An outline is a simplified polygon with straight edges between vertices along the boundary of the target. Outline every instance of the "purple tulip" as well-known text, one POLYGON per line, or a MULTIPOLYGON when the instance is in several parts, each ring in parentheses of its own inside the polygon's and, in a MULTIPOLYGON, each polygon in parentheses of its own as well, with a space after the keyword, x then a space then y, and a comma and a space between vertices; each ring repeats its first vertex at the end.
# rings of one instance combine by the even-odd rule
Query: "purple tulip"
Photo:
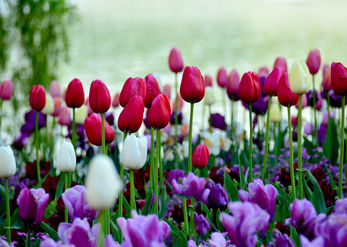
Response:
POLYGON ((209 221, 207 220, 203 214, 200 214, 200 215, 195 212, 194 213, 194 220, 196 232, 200 235, 206 234, 209 231, 210 227, 209 221))
POLYGON ((209 206, 209 207, 216 208, 223 208, 228 204, 229 200, 228 194, 227 193, 220 183, 216 184, 211 180, 210 180, 208 184, 206 189, 204 191, 202 197, 203 202, 209 206))
POLYGON ((221 222, 228 233, 229 238, 236 246, 243 247, 252 247, 256 245, 258 232, 265 233, 268 228, 270 216, 267 212, 263 210, 256 204, 248 202, 233 202, 228 205, 231 215, 225 213, 221 213, 220 218, 221 222))
POLYGON ((239 195, 240 199, 242 202, 246 202, 246 201, 258 204, 258 205, 268 213, 269 213, 272 219, 275 219, 276 209, 276 199, 278 194, 277 190, 273 185, 269 184, 264 185, 261 179, 255 179, 254 182, 249 184, 248 187, 248 192, 241 190, 239 190, 239 195))
POLYGON ((223 234, 219 232, 215 232, 211 234, 211 239, 209 241, 209 245, 210 243, 211 247, 225 247, 227 246, 227 242, 223 234))
POLYGON ((26 188, 22 189, 17 199, 18 211, 18 216, 21 220, 25 222, 37 224, 41 223, 42 220, 48 203, 49 198, 49 194, 45 192, 45 190, 41 188, 37 189, 31 189, 26 188))
POLYGON ((272 247, 295 247, 295 246, 293 242, 287 234, 282 234, 279 230, 275 229, 274 231, 273 238, 272 242, 267 246, 272 247))
POLYGON ((81 218, 81 219, 86 218, 89 220, 94 220, 97 216, 97 211, 96 211, 88 206, 86 199, 85 192, 85 187, 81 185, 77 185, 73 187, 68 189, 62 194, 62 198, 64 202, 64 203, 68 210, 68 214, 70 219, 81 218))
POLYGON ((210 118, 209 118, 211 122, 212 127, 215 128, 222 130, 226 130, 226 125, 224 116, 218 113, 215 113, 211 114, 210 118))
POLYGON ((136 247, 140 246, 144 247, 159 246, 157 247, 165 246, 164 240, 168 237, 170 232, 170 228, 168 224, 164 221, 160 221, 157 215, 146 215, 148 216, 137 215, 135 211, 132 211, 132 218, 128 219, 121 217, 116 220, 123 234, 124 240, 122 247, 136 247))
POLYGON ((200 201, 202 197, 202 194, 205 188, 206 183, 205 178, 201 178, 196 176, 191 172, 189 172, 187 176, 183 177, 182 182, 183 183, 178 183, 178 181, 174 179, 173 181, 172 179, 172 186, 175 193, 183 195, 189 197, 193 197, 198 201, 200 201))
MULTIPOLYGON (((322 247, 326 246, 324 244, 324 239, 321 237, 320 236, 315 239, 311 241, 308 240, 304 235, 300 235, 300 237, 301 247, 322 247)), ((330 246, 329 244, 328 246, 330 246)))
POLYGON ((344 199, 338 199, 335 203, 335 214, 347 214, 347 198, 342 198, 344 199))

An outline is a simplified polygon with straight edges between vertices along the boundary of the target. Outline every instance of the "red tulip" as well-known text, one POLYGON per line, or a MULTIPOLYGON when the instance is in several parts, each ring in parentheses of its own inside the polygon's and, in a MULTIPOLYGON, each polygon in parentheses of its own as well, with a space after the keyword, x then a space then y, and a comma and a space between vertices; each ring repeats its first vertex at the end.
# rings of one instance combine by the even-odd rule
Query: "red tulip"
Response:
POLYGON ((182 57, 180 51, 175 47, 173 47, 170 52, 168 61, 169 63, 170 70, 175 73, 181 72, 182 71, 184 66, 182 57))
POLYGON ((186 102, 195 103, 200 102, 203 98, 205 94, 205 89, 202 75, 200 71, 197 67, 191 66, 186 66, 183 73, 182 80, 180 88, 180 93, 182 97, 186 102))
POLYGON ((212 87, 213 85, 213 81, 212 77, 208 74, 205 74, 204 79, 204 84, 205 88, 209 86, 212 87))
POLYGON ((345 95, 347 92, 347 68, 341 63, 337 63, 333 62, 331 65, 331 84, 332 88, 336 94, 341 95, 345 95))
POLYGON ((259 77, 263 77, 267 78, 270 72, 269 73, 269 68, 267 66, 263 66, 259 68, 258 73, 259 77))
POLYGON ((83 86, 80 80, 76 78, 75 77, 69 84, 65 93, 65 99, 66 105, 70 108, 78 108, 82 106, 84 104, 85 100, 83 86))
POLYGON ((167 126, 170 120, 171 112, 170 102, 168 98, 165 94, 159 94, 153 101, 151 106, 148 110, 147 115, 147 119, 150 126, 154 128, 161 129, 167 126))
POLYGON ((11 100, 13 94, 13 90, 14 90, 13 84, 11 80, 6 80, 2 82, 0 86, 0 99, 5 100, 11 100))
POLYGON ((321 63, 321 57, 320 53, 318 49, 315 49, 310 51, 306 61, 306 64, 309 70, 312 75, 316 74, 319 70, 321 63))
POLYGON ((119 102, 120 94, 118 91, 114 96, 112 102, 112 106, 113 108, 117 108, 120 104, 119 102))
POLYGON ((202 169, 203 168, 207 166, 209 158, 209 151, 207 146, 203 144, 199 144, 201 145, 196 146, 192 155, 192 164, 194 167, 202 169))
POLYGON ((296 94, 291 91, 288 79, 288 74, 285 72, 284 71, 279 81, 277 88, 277 93, 278 99, 281 105, 286 106, 290 106, 294 105, 298 102, 299 98, 299 95, 296 94))
POLYGON ((271 73, 269 75, 265 81, 263 89, 265 94, 268 95, 274 96, 277 94, 276 90, 277 86, 282 74, 282 69, 279 67, 275 67, 271 73))
POLYGON ((235 69, 233 69, 230 73, 228 77, 228 81, 226 85, 226 89, 228 96, 231 99, 229 100, 234 100, 234 101, 239 99, 239 89, 240 79, 238 71, 235 69))
POLYGON ((144 101, 142 97, 137 95, 131 98, 128 103, 122 111, 118 119, 118 126, 121 131, 126 132, 133 133, 137 131, 141 126, 143 118, 144 108, 144 101))
POLYGON ((49 92, 52 97, 55 98, 59 97, 60 99, 62 96, 62 94, 59 83, 58 82, 54 80, 55 81, 52 81, 49 88, 49 92))
POLYGON ((240 99, 246 103, 252 103, 258 101, 261 96, 261 86, 260 84, 258 75, 254 72, 246 72, 242 77, 241 81, 239 85, 239 91, 240 99))
POLYGON ((226 69, 224 68, 226 67, 222 67, 218 70, 217 75, 217 83, 219 87, 224 88, 225 88, 226 85, 228 81, 228 73, 226 69))
POLYGON ((153 100, 161 93, 158 83, 155 77, 151 74, 150 74, 145 77, 146 87, 146 92, 145 99, 144 103, 146 108, 150 108, 153 100))
POLYGON ((30 92, 29 101, 31 108, 37 111, 41 111, 44 107, 46 102, 46 98, 45 91, 44 87, 41 85, 34 85, 31 90, 30 92))
POLYGON ((285 58, 281 56, 280 56, 278 57, 277 57, 274 63, 274 64, 273 68, 278 67, 283 68, 281 69, 285 72, 287 72, 287 62, 285 58))
POLYGON ((163 87, 163 94, 165 94, 170 100, 171 98, 171 86, 169 84, 165 84, 163 87))
POLYGON ((136 77, 138 78, 130 78, 132 77, 128 78, 124 84, 120 94, 120 99, 119 97, 120 105, 123 107, 125 107, 132 96, 138 95, 145 99, 146 93, 146 81, 142 78, 136 77))
POLYGON ((103 113, 107 112, 110 107, 111 103, 111 97, 107 87, 106 84, 99 80, 93 80, 90 87, 89 98, 89 103, 92 110, 96 113, 103 113))
POLYGON ((325 91, 330 91, 332 89, 331 80, 331 72, 329 64, 324 64, 323 68, 322 69, 323 75, 322 86, 325 91))
POLYGON ((54 97, 54 110, 52 114, 52 116, 56 117, 59 116, 60 113, 62 108, 62 104, 63 102, 61 98, 60 97, 56 97, 55 99, 54 97))
MULTIPOLYGON (((93 113, 93 114, 87 117, 84 122, 85 130, 88 139, 90 143, 97 146, 101 146, 102 144, 102 119, 100 114, 93 113)), ((105 143, 111 143, 114 139, 114 132, 113 130, 105 119, 104 118, 105 138, 105 143)))

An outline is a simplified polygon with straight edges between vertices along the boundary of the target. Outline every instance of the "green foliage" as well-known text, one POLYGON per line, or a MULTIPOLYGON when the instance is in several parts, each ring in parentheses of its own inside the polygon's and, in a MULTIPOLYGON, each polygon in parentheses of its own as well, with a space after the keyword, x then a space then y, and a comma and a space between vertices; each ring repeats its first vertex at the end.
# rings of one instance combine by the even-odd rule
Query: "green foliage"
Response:
POLYGON ((319 213, 327 213, 327 211, 326 207, 323 193, 317 181, 310 171, 306 169, 306 173, 309 180, 313 185, 313 191, 312 196, 310 200, 314 206, 318 214, 319 213))
POLYGON ((323 145, 323 152, 325 156, 329 159, 330 163, 336 165, 337 163, 339 149, 335 147, 338 146, 339 140, 338 132, 337 130, 337 126, 335 122, 332 118, 329 118, 330 131, 330 135, 328 130, 327 128, 326 140, 324 144, 323 145), (329 144, 330 142, 330 146, 329 144))

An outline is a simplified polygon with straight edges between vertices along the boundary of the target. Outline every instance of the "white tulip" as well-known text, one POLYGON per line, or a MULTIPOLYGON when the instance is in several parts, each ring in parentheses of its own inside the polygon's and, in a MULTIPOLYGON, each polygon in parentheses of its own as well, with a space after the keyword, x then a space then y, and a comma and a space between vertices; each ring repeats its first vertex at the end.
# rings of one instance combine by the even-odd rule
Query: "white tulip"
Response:
POLYGON ((103 210, 111 208, 114 204, 119 194, 122 189, 122 184, 112 161, 108 156, 102 155, 96 155, 92 160, 89 165, 89 169, 87 174, 86 183, 86 198, 89 206, 97 210, 103 210))
POLYGON ((42 113, 46 114, 44 115, 49 115, 53 113, 54 111, 54 107, 53 98, 48 94, 46 94, 46 101, 45 106, 42 111, 42 113))
POLYGON ((306 63, 296 61, 293 65, 288 76, 290 87, 292 92, 293 92, 300 95, 308 92, 310 88, 311 84, 311 77, 307 66, 306 63))
POLYGON ((70 172, 75 170, 76 164, 76 157, 74 148, 70 140, 64 139, 66 140, 61 141, 56 154, 54 164, 55 162, 55 167, 59 170, 63 172, 70 172))
POLYGON ((270 115, 269 117, 271 122, 277 123, 281 121, 281 112, 278 104, 276 101, 276 103, 271 105, 270 111, 270 115))
POLYGON ((127 136, 124 142, 124 143, 121 154, 121 164, 125 167, 129 169, 139 169, 143 167, 146 161, 147 157, 147 138, 143 136, 141 137, 137 137, 133 134, 127 136))
POLYGON ((14 175, 16 171, 16 164, 14 155, 12 149, 9 147, 11 146, 0 146, 0 177, 4 177, 6 178, 14 175))
POLYGON ((206 87, 205 90, 204 103, 209 106, 213 105, 215 102, 216 101, 215 96, 214 89, 211 87, 206 87))
POLYGON ((88 114, 88 109, 86 105, 82 105, 80 108, 76 109, 75 116, 75 122, 78 124, 83 124, 88 114))

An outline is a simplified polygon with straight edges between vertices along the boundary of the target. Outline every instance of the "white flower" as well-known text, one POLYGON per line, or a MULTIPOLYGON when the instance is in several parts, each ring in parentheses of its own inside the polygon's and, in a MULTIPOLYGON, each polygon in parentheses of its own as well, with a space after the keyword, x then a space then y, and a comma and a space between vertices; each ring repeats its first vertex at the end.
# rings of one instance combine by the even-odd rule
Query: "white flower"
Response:
POLYGON ((9 147, 11 146, 0 146, 0 177, 4 177, 6 178, 14 175, 16 171, 16 164, 14 155, 12 149, 9 147))
POLYGON ((54 162, 57 169, 63 172, 70 172, 75 170, 76 164, 76 157, 74 148, 70 140, 65 139, 60 142, 57 151, 54 162))
POLYGON ((143 136, 141 137, 137 137, 133 134, 129 134, 125 139, 121 154, 121 164, 125 167, 129 169, 139 169, 143 167, 146 161, 147 157, 147 138, 143 136))
POLYGON ((311 77, 307 66, 304 62, 300 62, 296 61, 291 68, 290 72, 288 76, 290 87, 292 92, 293 92, 300 95, 308 92, 310 88, 311 84, 311 77))
POLYGON ((206 87, 205 90, 204 103, 209 106, 213 105, 215 103, 216 99, 215 100, 215 95, 213 87, 206 87))
POLYGON ((54 107, 53 98, 48 94, 46 94, 46 103, 42 111, 42 113, 46 114, 44 115, 49 115, 53 113, 54 109, 54 107))
POLYGON ((82 105, 80 108, 76 109, 75 114, 75 122, 78 124, 83 124, 86 117, 87 117, 88 113, 88 109, 86 105, 82 105))

